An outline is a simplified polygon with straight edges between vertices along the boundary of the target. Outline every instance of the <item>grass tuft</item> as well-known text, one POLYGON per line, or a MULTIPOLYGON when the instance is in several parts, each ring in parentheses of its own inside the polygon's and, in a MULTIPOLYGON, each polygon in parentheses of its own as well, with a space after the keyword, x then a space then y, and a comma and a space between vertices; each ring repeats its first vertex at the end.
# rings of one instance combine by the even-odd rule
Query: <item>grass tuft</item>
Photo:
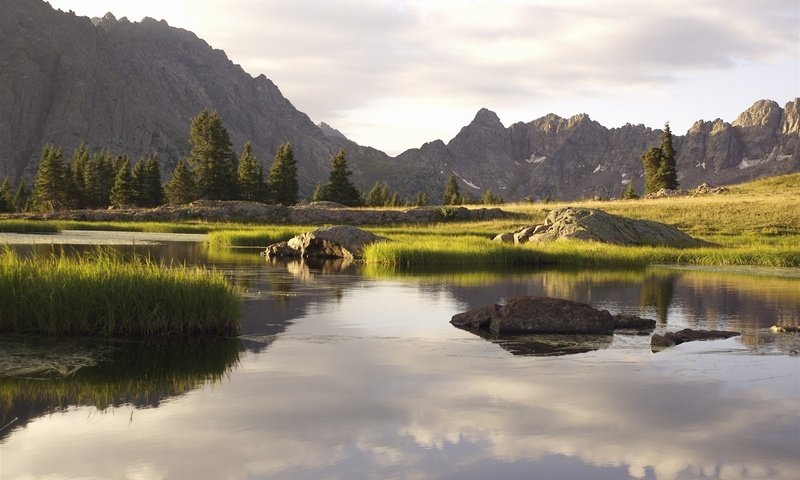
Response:
POLYGON ((0 332, 11 332, 28 334, 151 337, 161 335, 224 335, 237 333, 240 307, 239 293, 220 272, 182 266, 168 267, 149 258, 137 256, 127 259, 106 250, 76 258, 59 255, 21 257, 7 247, 0 253, 0 332))

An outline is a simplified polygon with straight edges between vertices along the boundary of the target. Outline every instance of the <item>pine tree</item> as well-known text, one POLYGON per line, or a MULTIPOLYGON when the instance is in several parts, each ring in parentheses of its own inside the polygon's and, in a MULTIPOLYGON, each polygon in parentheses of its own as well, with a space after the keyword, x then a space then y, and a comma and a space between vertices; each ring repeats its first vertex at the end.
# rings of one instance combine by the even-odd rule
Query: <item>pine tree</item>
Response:
POLYGON ((316 202, 319 201, 325 201, 325 189, 323 185, 323 184, 318 182, 315 186, 315 189, 313 190, 312 197, 312 201, 316 202))
POLYGON ((161 179, 160 159, 157 153, 152 153, 148 158, 145 164, 145 175, 144 186, 146 203, 143 206, 150 207, 158 206, 163 204, 165 195, 161 179))
POLYGON ((194 169, 198 194, 202 198, 216 200, 228 200, 237 198, 236 185, 236 160, 229 135, 223 124, 218 112, 211 113, 206 109, 193 119, 191 127, 190 140, 192 147, 188 160, 194 169))
POLYGON ((10 182, 9 178, 5 177, 2 183, 0 183, 0 213, 5 213, 13 211, 13 201, 10 182))
POLYGON ((650 147, 642 156, 644 171, 644 183, 645 181, 644 192, 645 195, 657 192, 662 186, 659 174, 661 163, 661 149, 657 147, 650 147))
POLYGON ((146 159, 140 158, 134 165, 131 171, 131 184, 133 192, 133 199, 131 203, 139 207, 145 206, 149 203, 148 199, 147 184, 147 170, 146 159))
POLYGON ((293 148, 290 143, 285 143, 278 148, 268 175, 268 180, 267 182, 271 199, 275 203, 283 205, 294 205, 298 202, 299 186, 297 176, 297 164, 294 157, 293 148))
POLYGON ((111 190, 110 199, 111 205, 118 207, 132 205, 136 200, 136 194, 134 180, 131 171, 130 162, 126 159, 120 167, 115 179, 114 184, 111 190))
POLYGON ((340 203, 349 206, 357 206, 361 205, 362 201, 360 192, 350 180, 349 177, 352 173, 347 166, 346 154, 342 148, 332 160, 328 183, 323 188, 323 199, 329 201, 340 203))
POLYGON ((38 211, 51 211, 61 209, 67 207, 67 188, 65 167, 62 161, 62 151, 56 148, 51 145, 47 145, 43 150, 40 164, 34 179, 34 185, 32 197, 32 204, 34 209, 38 211))
POLYGON ((365 205, 373 207, 382 206, 386 205, 388 198, 388 184, 384 183, 382 185, 380 181, 376 181, 375 183, 369 191, 365 199, 365 205))
POLYGON ((165 192, 168 201, 173 204, 185 204, 197 199, 196 192, 196 184, 194 174, 185 160, 181 159, 176 166, 171 177, 165 186, 165 192))
POLYGON ((427 195, 423 192, 418 192, 416 198, 415 205, 418 206, 426 206, 430 203, 429 202, 427 195))
POLYGON ((400 206, 400 203, 399 196, 398 192, 395 192, 386 200, 385 205, 387 206, 396 207, 400 206))
POLYGON ((622 195, 622 199, 628 200, 632 200, 640 198, 639 197, 636 193, 634 189, 633 184, 631 181, 627 186, 622 195))
POLYGON ((264 181, 263 176, 263 170, 260 169, 256 158, 252 153, 251 144, 247 141, 242 150, 239 160, 237 176, 240 198, 249 201, 265 201, 262 196, 264 189, 263 185, 264 181))
POLYGON ((67 186, 68 204, 74 208, 86 208, 87 204, 87 191, 85 180, 86 172, 89 165, 89 152, 85 145, 81 144, 73 153, 71 158, 66 168, 68 181, 67 186))
POLYGON ((662 184, 662 188, 677 190, 679 185, 677 178, 675 152, 672 141, 672 135, 669 124, 667 121, 662 135, 661 152, 661 162, 658 175, 662 184))
POLYGON ((12 203, 13 211, 20 212, 29 211, 31 200, 31 192, 25 180, 21 179, 13 197, 12 203))
POLYGON ((443 196, 442 205, 458 205, 461 201, 461 196, 456 176, 452 174, 448 179, 445 185, 443 196))
POLYGON ((92 157, 84 174, 84 180, 86 200, 86 206, 89 208, 103 208, 109 205, 110 192, 117 172, 115 168, 111 153, 107 148, 92 157))

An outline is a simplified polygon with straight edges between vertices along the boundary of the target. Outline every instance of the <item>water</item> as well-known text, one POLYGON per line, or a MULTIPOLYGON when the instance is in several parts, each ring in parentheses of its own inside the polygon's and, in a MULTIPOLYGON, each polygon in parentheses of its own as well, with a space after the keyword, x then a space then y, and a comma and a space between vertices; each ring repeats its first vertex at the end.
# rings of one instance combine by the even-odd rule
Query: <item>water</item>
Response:
POLYGON ((0 379, 0 427, 18 418, 0 432, 0 479, 56 478, 407 479, 559 478, 592 479, 800 478, 800 345, 797 335, 774 335, 767 330, 773 324, 800 325, 800 273, 796 270, 743 270, 651 268, 638 271, 469 271, 398 273, 368 267, 268 263, 251 250, 211 250, 193 242, 145 245, 140 238, 136 246, 118 247, 220 268, 246 289, 242 336, 234 340, 148 343, 4 339, 6 377, 0 379), (729 340, 687 343, 655 354, 649 349, 649 336, 623 335, 574 339, 555 345, 547 337, 536 343, 489 341, 449 325, 451 315, 468 309, 522 294, 553 296, 588 302, 594 306, 658 319, 657 332, 691 327, 738 330, 744 335, 729 340))

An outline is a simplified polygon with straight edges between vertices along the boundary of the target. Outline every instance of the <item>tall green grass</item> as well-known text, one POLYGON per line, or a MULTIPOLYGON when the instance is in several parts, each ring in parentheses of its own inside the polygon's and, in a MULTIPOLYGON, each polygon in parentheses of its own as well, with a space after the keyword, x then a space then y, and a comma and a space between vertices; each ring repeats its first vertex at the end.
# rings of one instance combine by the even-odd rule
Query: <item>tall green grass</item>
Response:
POLYGON ((241 301, 238 292, 219 272, 181 266, 169 267, 138 255, 129 260, 105 251, 76 258, 59 255, 22 257, 7 248, 0 252, 0 331, 54 335, 132 336, 143 337, 162 335, 203 335, 236 334, 241 301))
POLYGON ((51 222, 45 221, 26 220, 14 219, 4 219, 0 221, 0 232, 13 233, 58 233, 60 230, 58 226, 51 222))
POLYGON ((289 226, 262 226, 251 229, 247 229, 225 230, 210 232, 207 241, 211 246, 235 246, 258 247, 265 247, 271 244, 285 241, 299 234, 313 229, 315 227, 289 226))

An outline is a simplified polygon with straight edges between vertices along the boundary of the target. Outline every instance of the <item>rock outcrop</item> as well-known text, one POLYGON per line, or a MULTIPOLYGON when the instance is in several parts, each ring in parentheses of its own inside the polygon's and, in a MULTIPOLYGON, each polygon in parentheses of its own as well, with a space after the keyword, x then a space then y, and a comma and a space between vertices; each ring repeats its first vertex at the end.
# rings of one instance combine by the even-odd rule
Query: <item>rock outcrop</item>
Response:
POLYGON ((495 237, 495 241, 512 243, 541 242, 548 242, 564 239, 584 240, 623 245, 667 246, 684 248, 702 246, 704 242, 697 240, 674 227, 654 221, 629 219, 624 217, 609 214, 601 210, 575 207, 565 207, 550 212, 543 225, 529 225, 511 232, 500 234, 495 237))
POLYGON ((587 304, 563 299, 544 297, 523 296, 511 299, 504 305, 490 305, 474 309, 470 311, 454 315, 450 321, 454 326, 475 332, 488 332, 494 335, 554 333, 563 334, 610 334, 616 329, 652 330, 655 326, 655 321, 628 315, 612 315, 608 311, 596 309, 587 304))
POLYGON ((274 244, 267 247, 263 254, 269 257, 290 257, 295 258, 318 259, 332 258, 357 259, 361 258, 364 248, 370 244, 386 240, 386 239, 361 229, 345 225, 320 228, 297 236, 287 241, 274 244))
POLYGON ((664 334, 654 334, 651 339, 651 346, 656 350, 677 345, 688 342, 700 340, 706 340, 725 339, 741 335, 740 332, 712 330, 695 330, 687 328, 676 332, 668 332, 664 334))

